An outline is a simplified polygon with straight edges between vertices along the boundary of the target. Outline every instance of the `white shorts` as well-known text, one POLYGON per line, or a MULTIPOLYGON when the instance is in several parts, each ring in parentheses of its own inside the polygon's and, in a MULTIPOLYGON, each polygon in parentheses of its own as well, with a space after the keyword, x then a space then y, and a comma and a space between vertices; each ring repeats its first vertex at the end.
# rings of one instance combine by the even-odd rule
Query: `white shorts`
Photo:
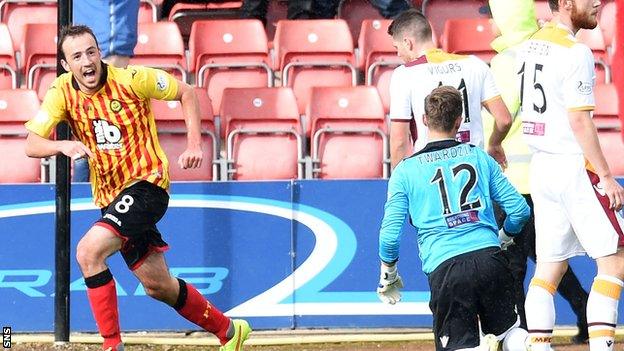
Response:
POLYGON ((537 153, 532 156, 530 171, 530 186, 532 199, 534 203, 536 238, 536 253, 537 261, 546 262, 559 262, 574 256, 586 253, 594 259, 616 253, 619 246, 624 246, 624 219, 621 214, 609 209, 609 200, 600 186, 598 176, 586 167, 586 162, 583 155, 574 155, 537 153))

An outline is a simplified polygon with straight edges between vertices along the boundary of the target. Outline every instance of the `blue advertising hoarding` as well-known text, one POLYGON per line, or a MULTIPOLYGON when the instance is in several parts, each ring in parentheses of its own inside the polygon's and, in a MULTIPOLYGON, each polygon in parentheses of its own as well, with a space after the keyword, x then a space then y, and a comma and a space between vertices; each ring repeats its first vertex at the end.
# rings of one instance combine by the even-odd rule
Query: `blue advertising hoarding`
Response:
MULTIPOLYGON (((169 210, 158 226, 171 249, 166 255, 171 272, 193 284, 213 303, 229 315, 248 318, 257 329, 333 327, 431 327, 431 317, 428 305, 429 294, 426 276, 422 273, 414 231, 407 226, 402 240, 399 266, 406 286, 402 301, 394 306, 381 304, 374 291, 378 280, 379 262, 377 257, 378 235, 386 193, 386 180, 333 181, 302 181, 179 183, 172 184, 169 210)), ((0 234, 3 249, 0 255, 0 322, 18 331, 52 331, 54 315, 54 187, 48 184, 30 185, 0 185, 0 234)), ((108 260, 117 284, 122 330, 196 330, 196 326, 186 321, 168 306, 150 298, 117 253, 108 260)), ((72 188, 72 255, 81 236, 99 216, 99 210, 93 205, 88 184, 74 184, 72 188)), ((96 331, 96 326, 90 311, 83 280, 76 262, 72 256, 71 275, 71 331, 96 331)), ((587 290, 596 269, 587 257, 572 259, 572 266, 587 290)), ((557 325, 571 325, 577 322, 566 302, 557 296, 557 325)))

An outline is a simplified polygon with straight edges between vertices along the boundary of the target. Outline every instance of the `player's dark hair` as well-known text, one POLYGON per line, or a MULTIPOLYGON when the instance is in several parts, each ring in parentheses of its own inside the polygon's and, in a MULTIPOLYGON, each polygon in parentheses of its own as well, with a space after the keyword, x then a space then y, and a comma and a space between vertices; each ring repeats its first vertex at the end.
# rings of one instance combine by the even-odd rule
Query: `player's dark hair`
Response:
POLYGON ((550 6, 551 11, 558 11, 559 9, 559 1, 557 0, 548 0, 549 8, 550 6))
POLYGON ((394 37, 404 34, 412 36, 419 41, 431 40, 432 36, 432 30, 429 22, 425 16, 419 11, 413 8, 411 8, 399 14, 391 23, 388 28, 388 34, 394 37))
POLYGON ((428 123, 428 128, 438 131, 447 132, 453 131, 458 117, 462 115, 463 105, 461 94, 456 88, 449 86, 441 86, 434 89, 425 99, 424 108, 428 123))
POLYGON ((57 49, 60 55, 60 59, 66 60, 65 54, 63 51, 62 46, 65 40, 69 37, 74 37, 82 35, 86 33, 91 35, 94 39, 97 47, 99 50, 99 45, 96 37, 91 28, 87 26, 83 25, 76 25, 72 26, 66 26, 61 29, 60 36, 57 42, 57 49))

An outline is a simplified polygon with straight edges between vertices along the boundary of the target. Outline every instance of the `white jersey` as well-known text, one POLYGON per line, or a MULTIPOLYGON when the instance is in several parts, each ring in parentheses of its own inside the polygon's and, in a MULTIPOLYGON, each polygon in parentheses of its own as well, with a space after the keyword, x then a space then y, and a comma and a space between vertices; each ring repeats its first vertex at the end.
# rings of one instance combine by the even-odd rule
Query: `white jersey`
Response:
POLYGON ((488 66, 482 61, 474 56, 450 54, 438 49, 431 49, 418 59, 400 66, 395 69, 392 76, 390 86, 390 117, 392 121, 414 119, 416 128, 414 151, 419 151, 428 143, 428 130, 423 121, 425 98, 432 90, 441 85, 455 86, 463 96, 463 121, 456 136, 458 141, 472 144, 484 148, 484 135, 481 114, 481 103, 499 96, 493 77, 488 66))
POLYGON ((569 29, 562 25, 550 22, 537 32, 520 47, 517 66, 521 95, 521 115, 523 122, 523 132, 528 145, 535 152, 543 152, 557 154, 582 154, 582 150, 573 133, 569 122, 568 111, 594 110, 593 86, 595 77, 594 68, 594 60, 590 49, 577 41, 569 29))

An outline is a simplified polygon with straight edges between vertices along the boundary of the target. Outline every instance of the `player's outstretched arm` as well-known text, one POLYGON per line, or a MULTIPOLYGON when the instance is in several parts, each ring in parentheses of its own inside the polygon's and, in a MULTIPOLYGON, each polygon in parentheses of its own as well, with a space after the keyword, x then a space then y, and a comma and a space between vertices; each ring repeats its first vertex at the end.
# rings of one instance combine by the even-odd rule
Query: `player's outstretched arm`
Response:
POLYGON ((40 136, 33 132, 29 132, 26 141, 25 151, 27 156, 35 158, 40 158, 52 156, 60 153, 75 159, 87 156, 88 157, 93 157, 93 154, 82 142, 73 140, 51 140, 40 136))
POLYGON ((176 99, 180 101, 185 119, 187 131, 187 148, 180 156, 178 160, 179 166, 184 169, 193 168, 200 168, 203 158, 201 147, 201 118, 198 99, 193 88, 182 81, 178 81, 178 91, 176 99))
POLYGON ((600 146, 595 126, 591 119, 589 111, 569 111, 568 114, 571 128, 583 152, 585 157, 590 163, 599 177, 606 194, 610 201, 610 208, 617 211, 621 210, 624 204, 624 190, 615 179, 610 170, 600 146))

